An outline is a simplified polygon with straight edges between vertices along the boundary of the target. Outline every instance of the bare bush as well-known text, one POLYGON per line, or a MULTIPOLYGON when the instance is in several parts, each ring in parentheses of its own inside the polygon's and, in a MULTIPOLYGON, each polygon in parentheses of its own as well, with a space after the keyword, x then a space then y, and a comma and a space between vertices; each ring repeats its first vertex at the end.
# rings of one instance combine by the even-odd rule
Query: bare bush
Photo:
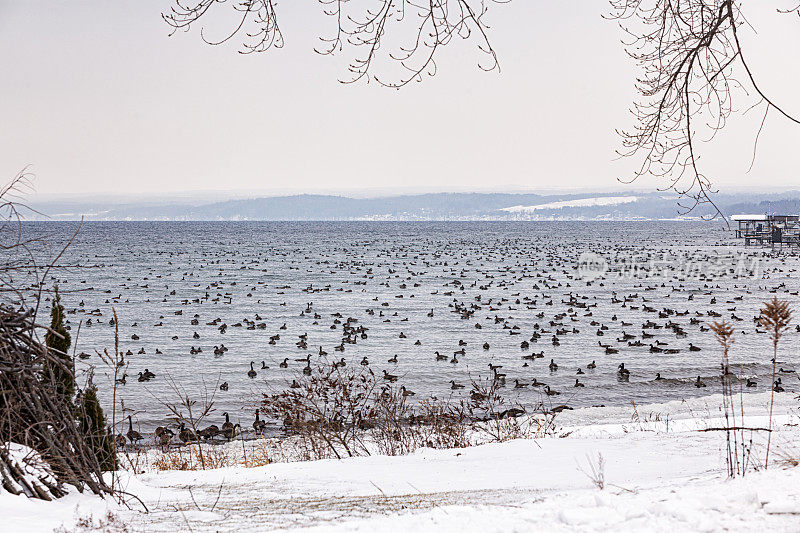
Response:
POLYGON ((792 315, 792 309, 789 302, 779 300, 776 296, 771 300, 764 303, 759 320, 759 324, 769 333, 773 347, 772 370, 772 380, 769 417, 769 429, 765 461, 765 468, 768 468, 768 463, 771 440, 772 421, 774 400, 774 395, 779 386, 776 382, 777 352, 779 342, 783 335, 788 330, 792 315))
POLYGON ((507 407, 496 384, 474 382, 470 401, 429 397, 410 403, 406 389, 379 380, 369 368, 342 368, 323 359, 308 375, 299 374, 290 387, 275 393, 264 395, 262 409, 266 415, 283 421, 285 431, 296 440, 306 459, 367 455, 375 452, 390 455, 403 455, 423 447, 440 448, 456 448, 472 445, 471 435, 483 436, 483 440, 500 441, 533 435, 550 423, 539 418, 517 419, 525 412, 516 407, 507 407))

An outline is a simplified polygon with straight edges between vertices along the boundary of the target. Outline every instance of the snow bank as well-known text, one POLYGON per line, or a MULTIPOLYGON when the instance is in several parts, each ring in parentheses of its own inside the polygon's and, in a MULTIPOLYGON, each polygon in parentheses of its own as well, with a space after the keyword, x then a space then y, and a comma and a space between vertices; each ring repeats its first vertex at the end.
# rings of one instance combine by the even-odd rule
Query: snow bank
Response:
MULTIPOLYGON (((745 478, 725 479, 724 431, 701 431, 721 425, 720 396, 641 406, 581 409, 563 412, 555 435, 537 440, 517 440, 452 450, 423 449, 411 455, 396 457, 377 456, 309 462, 278 463, 256 468, 231 467, 208 471, 122 473, 121 480, 127 491, 137 494, 151 509, 149 515, 123 508, 115 512, 135 531, 235 531, 305 530, 319 532, 466 531, 743 531, 758 527, 779 531, 800 531, 800 468, 787 466, 786 458, 800 458, 800 429, 796 397, 777 395, 770 470, 750 473, 745 478), (597 488, 598 471, 603 473, 604 490, 597 488)), ((0 508, 16 516, 18 530, 47 531, 55 518, 41 519, 41 502, 22 502, 24 506, 7 505, 5 497, 0 508)), ((746 425, 764 425, 769 393, 745 395, 746 425)), ((66 524, 71 520, 70 506, 79 503, 88 511, 105 512, 94 497, 84 497, 45 508, 51 517, 63 511, 66 524)), ((753 462, 763 462, 763 432, 753 433, 753 462)))
POLYGON ((547 203, 530 206, 523 206, 521 205, 508 207, 500 210, 512 213, 521 213, 539 210, 560 209, 574 207, 590 207, 619 205, 638 201, 640 197, 634 196, 612 196, 608 197, 596 197, 572 200, 551 202, 547 203))

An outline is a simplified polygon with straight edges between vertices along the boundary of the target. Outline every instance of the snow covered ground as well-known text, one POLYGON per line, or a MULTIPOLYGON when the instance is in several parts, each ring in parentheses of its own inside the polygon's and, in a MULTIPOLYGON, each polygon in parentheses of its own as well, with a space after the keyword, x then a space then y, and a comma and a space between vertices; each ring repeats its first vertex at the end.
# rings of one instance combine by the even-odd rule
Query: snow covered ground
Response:
MULTIPOLYGON (((151 512, 146 514, 91 497, 72 494, 55 503, 37 502, 0 493, 1 531, 48 531, 63 523, 68 531, 74 527, 75 517, 104 514, 110 508, 131 531, 265 531, 283 529, 326 532, 435 531, 744 531, 759 527, 777 531, 800 531, 800 468, 790 464, 800 458, 800 403, 793 393, 778 394, 769 471, 750 472, 743 478, 725 479, 724 432, 702 430, 721 426, 721 396, 643 406, 583 409, 561 413, 556 435, 535 440, 517 440, 452 450, 425 449, 404 457, 378 456, 308 462, 278 463, 256 468, 231 467, 208 471, 177 471, 122 475, 125 489, 140 496, 151 512), (593 480, 602 455, 605 487, 602 491, 593 480)), ((745 395, 746 426, 766 427, 769 393, 745 395)), ((765 432, 753 433, 753 463, 763 463, 765 432)))
POLYGON ((501 211, 505 211, 511 213, 521 213, 539 210, 546 210, 576 207, 613 206, 639 201, 639 197, 635 196, 610 196, 608 197, 596 197, 573 200, 551 202, 547 203, 530 206, 517 205, 501 209, 501 211))

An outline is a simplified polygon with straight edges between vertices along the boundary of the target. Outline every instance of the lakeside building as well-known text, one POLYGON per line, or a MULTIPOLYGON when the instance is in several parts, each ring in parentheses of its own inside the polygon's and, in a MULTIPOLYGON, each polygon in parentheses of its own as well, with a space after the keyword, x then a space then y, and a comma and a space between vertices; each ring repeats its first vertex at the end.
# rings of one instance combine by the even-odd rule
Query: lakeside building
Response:
POLYGON ((786 245, 793 246, 800 246, 800 215, 766 214, 745 214, 731 216, 731 220, 738 223, 736 230, 736 237, 744 239, 745 245, 762 245, 781 246, 786 245))

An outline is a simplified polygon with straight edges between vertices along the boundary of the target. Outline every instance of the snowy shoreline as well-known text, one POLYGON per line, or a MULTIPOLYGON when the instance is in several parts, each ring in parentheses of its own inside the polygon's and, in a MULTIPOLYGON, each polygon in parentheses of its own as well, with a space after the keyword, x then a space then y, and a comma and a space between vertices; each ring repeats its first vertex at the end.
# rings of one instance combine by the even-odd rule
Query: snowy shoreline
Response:
MULTIPOLYGON (((240 466, 201 471, 152 471, 142 474, 120 473, 120 485, 143 500, 151 512, 143 514, 132 501, 133 510, 92 496, 73 493, 51 504, 0 493, 4 531, 50 531, 63 523, 67 531, 73 530, 76 518, 94 516, 96 524, 109 509, 131 531, 263 531, 279 529, 300 529, 316 531, 513 531, 602 531, 606 530, 689 531, 741 530, 764 525, 775 531, 800 531, 800 417, 796 394, 777 394, 769 471, 750 472, 743 478, 725 479, 724 431, 702 431, 722 426, 722 395, 638 406, 585 408, 560 413, 553 436, 442 450, 423 449, 406 456, 373 456, 334 460, 275 463, 248 469, 240 466), (596 485, 599 455, 603 458, 604 491, 596 485)), ((766 427, 770 393, 744 395, 745 426, 766 427)), ((753 432, 753 462, 763 463, 764 432, 753 432)))

